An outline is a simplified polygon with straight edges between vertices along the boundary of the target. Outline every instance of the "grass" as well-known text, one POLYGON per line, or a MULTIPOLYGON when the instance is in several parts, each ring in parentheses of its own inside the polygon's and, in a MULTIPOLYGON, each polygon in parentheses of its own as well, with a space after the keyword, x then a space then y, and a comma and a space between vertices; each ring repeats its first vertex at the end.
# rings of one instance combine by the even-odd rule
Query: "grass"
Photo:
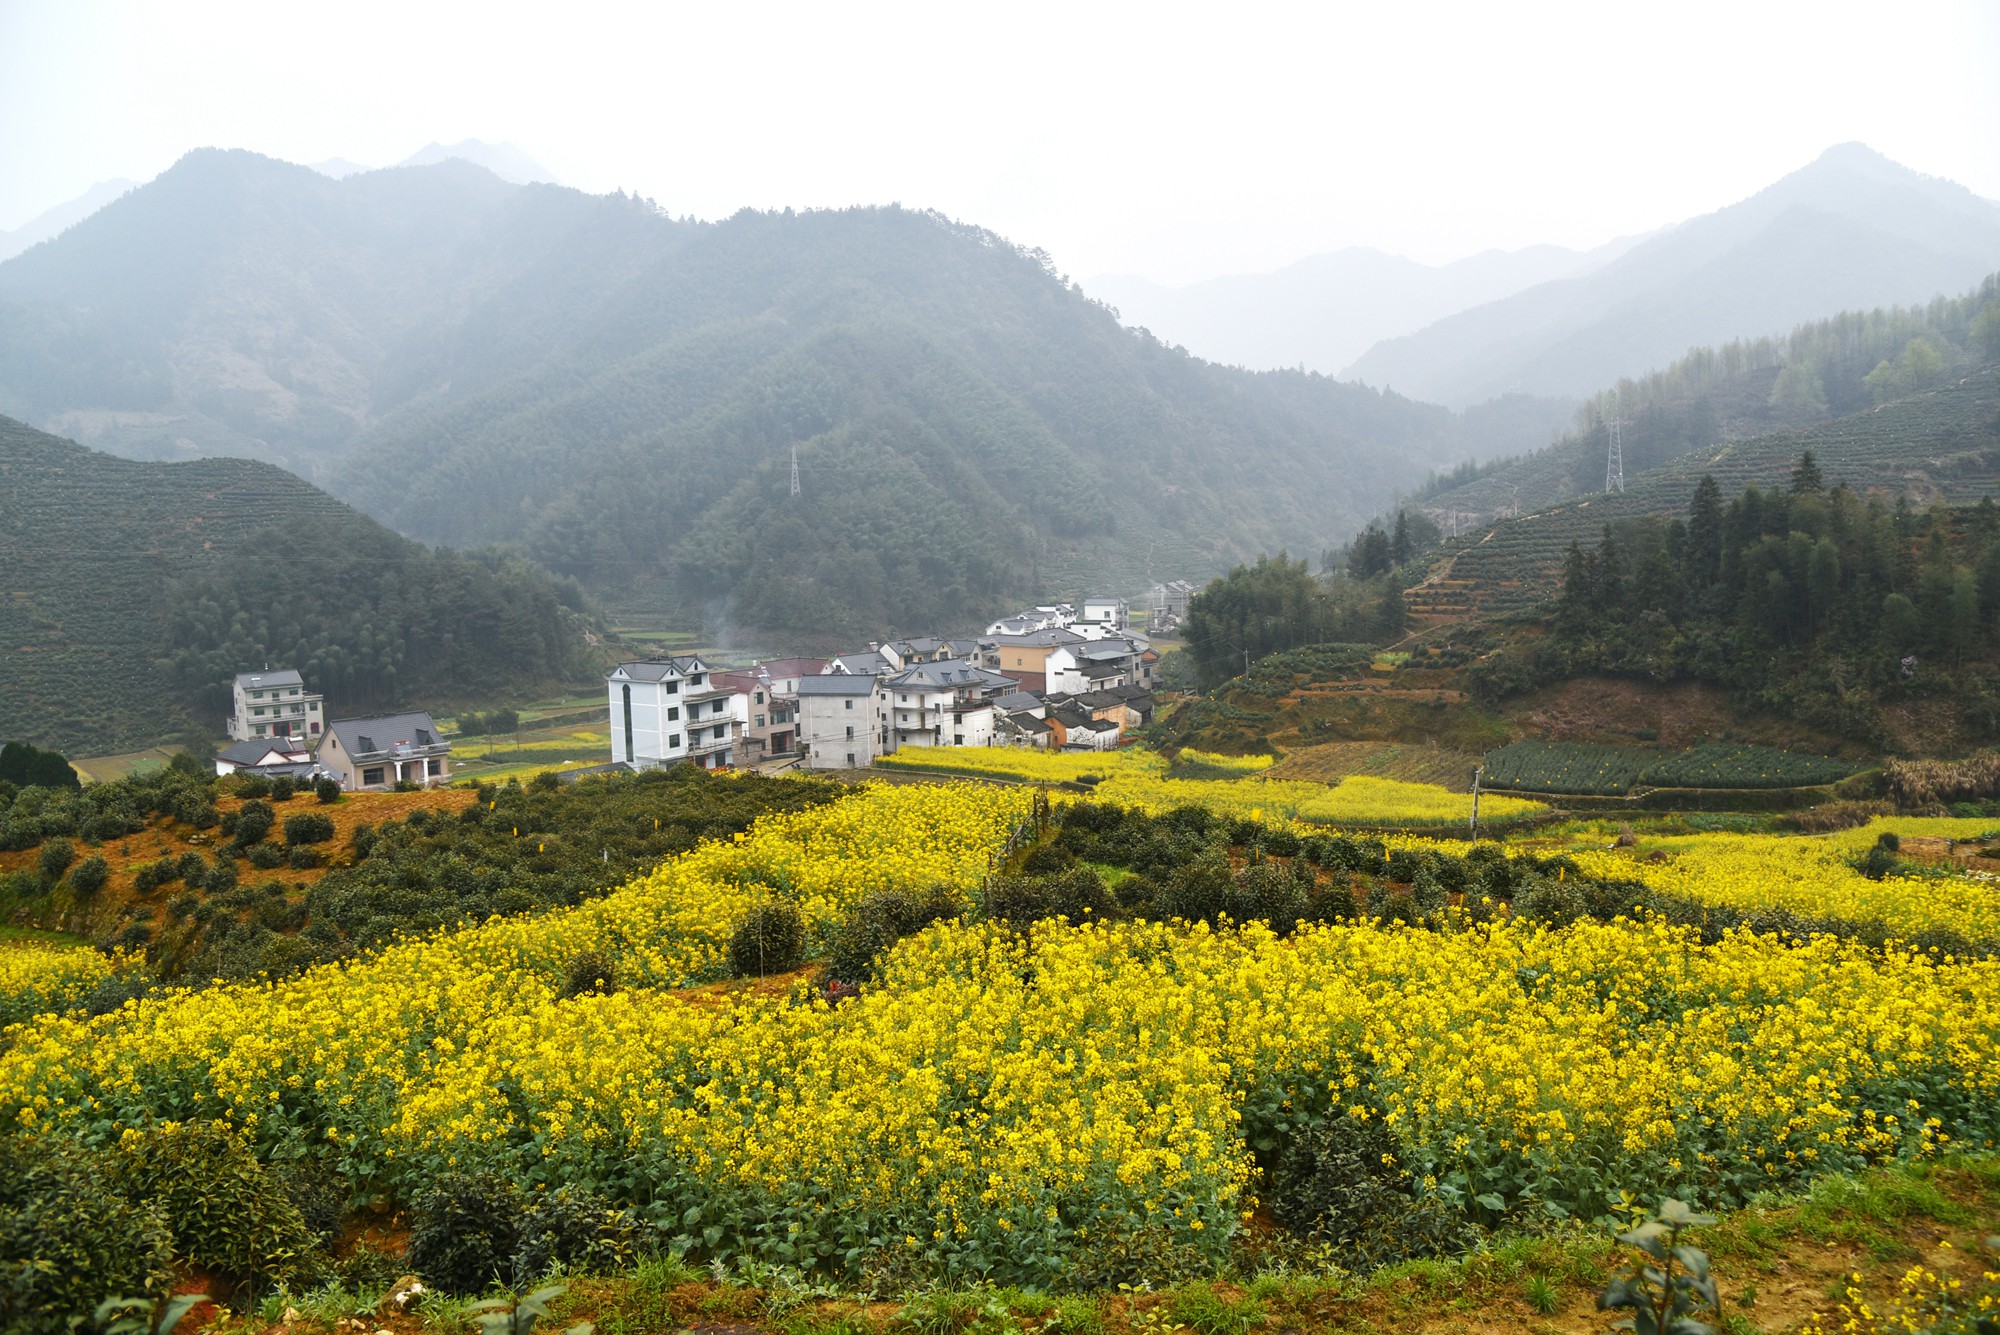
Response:
POLYGON ((68 947, 82 947, 90 944, 87 938, 71 934, 4 923, 0 923, 0 945, 18 943, 68 947))

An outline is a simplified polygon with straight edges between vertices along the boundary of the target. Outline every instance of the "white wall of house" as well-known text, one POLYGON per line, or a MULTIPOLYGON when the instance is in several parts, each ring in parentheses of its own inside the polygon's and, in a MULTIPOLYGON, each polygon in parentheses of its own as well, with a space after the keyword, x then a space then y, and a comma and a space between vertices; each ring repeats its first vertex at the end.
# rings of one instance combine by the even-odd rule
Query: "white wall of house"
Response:
POLYGON ((643 769, 690 761, 708 768, 736 764, 744 730, 749 725, 748 695, 716 683, 705 666, 695 662, 685 668, 663 669, 661 664, 621 664, 607 678, 613 760, 643 769))
POLYGON ((225 722, 225 730, 233 741, 249 741, 281 736, 296 736, 314 743, 324 728, 324 696, 311 692, 291 671, 280 674, 238 674, 232 689, 232 714, 225 722))
POLYGON ((896 689, 892 687, 885 692, 884 709, 889 722, 891 749, 904 746, 920 747, 991 746, 995 727, 995 710, 990 701, 963 702, 955 690, 896 689))
POLYGON ((1128 609, 1125 600, 1117 598, 1086 598, 1081 605, 1078 624, 1100 626, 1113 630, 1122 630, 1126 626, 1128 609))
POLYGON ((867 678, 871 690, 857 694, 815 694, 804 684, 798 699, 798 740, 809 770, 869 767, 883 752, 882 730, 885 726, 877 678, 867 678))

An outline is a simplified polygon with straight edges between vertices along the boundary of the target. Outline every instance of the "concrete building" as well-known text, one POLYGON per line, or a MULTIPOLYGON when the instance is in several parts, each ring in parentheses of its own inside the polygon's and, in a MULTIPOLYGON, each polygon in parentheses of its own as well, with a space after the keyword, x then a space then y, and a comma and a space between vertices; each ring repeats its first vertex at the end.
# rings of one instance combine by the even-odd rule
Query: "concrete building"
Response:
POLYGON ((427 711, 331 721, 317 753, 318 763, 348 791, 389 791, 400 783, 413 783, 426 788, 450 783, 450 743, 443 739, 427 711))
POLYGON ((742 763, 753 764, 798 754, 798 683, 803 676, 822 674, 827 660, 807 658, 769 660, 740 671, 717 672, 712 675, 747 697, 747 725, 744 733, 742 763))
POLYGON ((820 675, 801 678, 798 685, 798 744, 804 755, 804 765, 811 770, 867 767, 888 749, 887 724, 882 710, 882 674, 829 671, 820 675))
POLYGON ((1124 631, 1128 622, 1128 605, 1123 598, 1094 597, 1083 599, 1077 624, 1102 627, 1111 631, 1124 631))
POLYGON ((887 720, 889 752, 906 747, 953 747, 994 745, 998 699, 1015 691, 1018 684, 1014 679, 964 661, 924 661, 882 679, 882 707, 887 720))
POLYGON ((1187 617, 1190 603, 1195 591, 1193 584, 1183 580, 1174 580, 1155 585, 1148 593, 1147 602, 1148 618, 1147 631, 1155 635, 1175 629, 1187 617))
POLYGON ((613 763, 625 763, 636 769, 654 768, 686 761, 708 769, 735 766, 748 720, 748 696, 715 675, 699 657, 668 657, 622 663, 607 676, 613 763))
POLYGON ((1077 695, 1132 684, 1146 685, 1146 672, 1141 661, 1145 651, 1130 637, 1111 636, 1101 639, 1055 646, 1046 658, 1046 691, 1052 694, 1077 695))
POLYGON ((1017 634, 996 634, 987 638, 982 647, 980 666, 1016 679, 1024 690, 1037 693, 1045 689, 1048 658, 1057 648, 1084 643, 1084 636, 1071 629, 1058 627, 1027 631, 1017 634))
POLYGON ((321 772, 302 737, 280 736, 275 738, 237 742, 217 754, 214 762, 216 774, 222 776, 242 772, 267 778, 286 777, 309 780, 318 777, 321 772))
POLYGON ((246 742, 275 737, 301 737, 314 744, 321 735, 324 722, 324 696, 308 691, 299 673, 293 669, 237 674, 232 687, 233 712, 225 722, 225 731, 233 741, 246 742))

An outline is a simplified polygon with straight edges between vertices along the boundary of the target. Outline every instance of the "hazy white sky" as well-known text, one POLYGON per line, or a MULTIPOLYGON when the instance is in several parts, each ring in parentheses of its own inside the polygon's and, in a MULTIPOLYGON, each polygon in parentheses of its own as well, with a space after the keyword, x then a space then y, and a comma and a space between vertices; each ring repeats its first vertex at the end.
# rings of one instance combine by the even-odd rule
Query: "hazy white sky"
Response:
POLYGON ((1726 205, 1847 139, 2000 199, 2000 5, 1987 0, 1635 4, 989 5, 343 3, 96 3, 91 0, 0 0, 0 227, 12 227, 108 177, 150 178, 196 145, 242 147, 297 161, 395 162, 430 140, 509 140, 582 189, 638 191, 677 213, 719 218, 740 208, 890 202, 935 208, 1048 251, 1072 275, 1130 271, 1168 282, 1274 268, 1311 253, 1364 243, 1433 262, 1545 241, 1582 247, 1726 205))

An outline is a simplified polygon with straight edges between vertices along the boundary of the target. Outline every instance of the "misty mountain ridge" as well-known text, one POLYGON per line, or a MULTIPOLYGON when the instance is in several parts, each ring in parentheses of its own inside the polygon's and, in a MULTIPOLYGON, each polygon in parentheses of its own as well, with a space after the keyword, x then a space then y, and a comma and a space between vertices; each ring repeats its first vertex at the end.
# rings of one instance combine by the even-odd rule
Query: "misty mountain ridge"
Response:
POLYGON ((138 183, 122 178, 96 184, 79 196, 50 208, 11 231, 0 229, 0 261, 5 261, 39 243, 54 237, 136 187, 138 183))
POLYGON ((1135 275, 1107 274, 1084 281, 1085 291, 1116 308, 1127 325, 1144 328, 1207 359, 1253 369, 1298 366, 1334 375, 1381 340, 1415 331, 1440 318, 1547 281, 1583 274, 1610 262, 1645 238, 1628 236, 1584 252, 1547 244, 1514 251, 1489 250, 1444 265, 1428 265, 1372 247, 1351 247, 1306 258, 1270 273, 1223 276, 1181 286, 1166 286, 1135 275))
POLYGON ((1608 384, 1664 366, 1691 348, 1777 333, 1836 311, 1912 304, 1966 289, 2000 266, 2000 207, 1955 184, 1908 170, 1861 144, 1844 144, 1748 199, 1652 236, 1591 273, 1550 281, 1441 320, 1416 333, 1382 342, 1347 368, 1345 375, 1433 401, 1467 405, 1504 393, 1583 397, 1608 384))
POLYGON ((1200 578, 1268 549, 1317 550, 1437 468, 1541 444, 1557 423, 1525 400, 1462 416, 1321 376, 1221 368, 1128 330, 1032 253, 978 228, 899 208, 741 214, 716 224, 675 221, 647 202, 544 185, 513 186, 462 160, 342 178, 246 153, 203 150, 37 252, 0 266, 0 410, 133 458, 245 455, 290 467, 413 537, 468 546, 507 540, 608 596, 808 635, 960 624, 1049 587, 1137 590, 1160 578, 1200 578), (797 446, 805 489, 789 496, 789 457, 797 446))

